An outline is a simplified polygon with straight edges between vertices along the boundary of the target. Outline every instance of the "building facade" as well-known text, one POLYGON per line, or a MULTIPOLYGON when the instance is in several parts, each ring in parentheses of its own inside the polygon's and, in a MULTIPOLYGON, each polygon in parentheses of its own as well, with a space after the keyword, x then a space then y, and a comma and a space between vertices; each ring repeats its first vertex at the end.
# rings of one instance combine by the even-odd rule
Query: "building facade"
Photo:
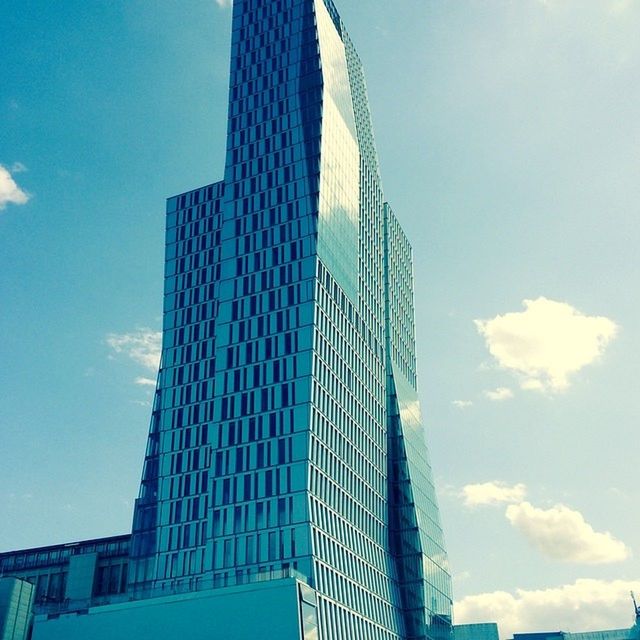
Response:
POLYGON ((625 628, 593 631, 579 632, 566 632, 560 631, 549 632, 513 633, 513 640, 640 640, 640 620, 636 616, 636 622, 631 628, 625 628))
POLYGON ((453 626, 453 640, 499 640, 498 624, 489 622, 487 623, 481 623, 459 624, 453 626))
POLYGON ((244 1, 234 4, 227 160, 224 181, 169 199, 167 213, 167 253, 163 355, 142 487, 136 510, 132 546, 133 586, 192 583, 209 578, 221 585, 249 580, 253 574, 292 567, 310 579, 319 593, 319 626, 330 639, 351 628, 354 637, 392 638, 448 635, 450 622, 449 577, 417 398, 411 248, 383 195, 361 64, 332 2, 320 0, 244 1))
POLYGON ((139 496, 136 502, 128 559, 126 595, 132 599, 167 593, 236 588, 275 576, 294 575, 316 594, 305 601, 303 632, 307 638, 393 640, 451 637, 451 592, 449 571, 417 394, 411 247, 383 193, 362 67, 332 0, 235 0, 234 5, 225 179, 168 199, 162 355, 139 496))

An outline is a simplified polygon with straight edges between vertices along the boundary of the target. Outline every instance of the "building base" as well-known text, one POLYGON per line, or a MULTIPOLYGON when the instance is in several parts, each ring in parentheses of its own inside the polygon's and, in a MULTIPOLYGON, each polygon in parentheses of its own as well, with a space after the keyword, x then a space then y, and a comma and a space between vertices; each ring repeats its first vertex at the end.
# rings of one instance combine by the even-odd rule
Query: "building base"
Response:
POLYGON ((315 592, 297 579, 291 578, 224 588, 109 604, 72 612, 41 614, 34 616, 33 640, 172 640, 179 638, 194 640, 251 640, 268 637, 280 640, 315 640, 317 633, 315 618, 315 592))

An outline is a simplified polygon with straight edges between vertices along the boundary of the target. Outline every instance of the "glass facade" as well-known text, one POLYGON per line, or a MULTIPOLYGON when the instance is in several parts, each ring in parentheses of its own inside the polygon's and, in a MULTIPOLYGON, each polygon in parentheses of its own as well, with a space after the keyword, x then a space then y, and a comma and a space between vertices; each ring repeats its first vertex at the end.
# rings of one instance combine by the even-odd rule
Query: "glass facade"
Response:
POLYGON ((235 0, 234 5, 226 166, 224 180, 168 199, 167 218, 163 349, 139 497, 135 508, 128 573, 130 590, 189 589, 249 583, 263 575, 294 569, 312 588, 300 598, 301 635, 310 640, 448 638, 451 633, 450 579, 417 396, 411 248, 390 207, 384 201, 362 69, 356 51, 331 0, 235 0))
POLYGON ((34 595, 34 588, 31 583, 15 578, 0 578, 0 640, 27 640, 31 637, 30 632, 31 607, 34 595))

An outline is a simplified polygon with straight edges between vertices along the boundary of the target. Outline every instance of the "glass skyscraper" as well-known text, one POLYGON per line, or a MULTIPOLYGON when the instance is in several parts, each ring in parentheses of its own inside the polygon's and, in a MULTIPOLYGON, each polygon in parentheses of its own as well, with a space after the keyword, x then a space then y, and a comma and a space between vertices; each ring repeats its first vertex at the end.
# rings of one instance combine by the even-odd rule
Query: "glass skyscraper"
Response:
POLYGON ((309 637, 375 639, 448 638, 451 628, 450 579, 417 396, 411 248, 390 206, 384 200, 362 67, 332 0, 235 0, 234 6, 225 180, 168 199, 163 348, 141 487, 135 510, 129 569, 130 589, 235 585, 293 569, 318 592, 305 613, 309 637))

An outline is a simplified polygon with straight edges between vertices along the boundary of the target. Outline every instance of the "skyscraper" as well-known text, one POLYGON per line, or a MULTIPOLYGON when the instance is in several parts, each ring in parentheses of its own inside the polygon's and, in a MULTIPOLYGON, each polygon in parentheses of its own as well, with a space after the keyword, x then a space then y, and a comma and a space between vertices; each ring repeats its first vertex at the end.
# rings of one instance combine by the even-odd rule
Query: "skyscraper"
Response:
POLYGON ((346 627, 358 638, 414 638, 447 636, 450 623, 450 581, 417 397, 411 247, 383 194, 362 68, 353 45, 331 0, 237 0, 234 4, 226 168, 223 181, 168 199, 163 351, 142 482, 134 520, 130 578, 138 588, 185 582, 194 585, 210 576, 217 585, 241 582, 256 574, 291 567, 310 579, 318 592, 318 622, 323 638, 342 638, 346 627))
MULTIPOLYGON (((452 628, 450 578, 417 395, 411 247, 383 193, 361 63, 332 0, 234 0, 226 166, 224 180, 168 199, 167 214, 163 346, 140 490, 136 503, 126 573, 118 572, 116 591, 109 591, 110 577, 105 577, 105 594, 123 592, 124 596, 231 588, 292 574, 310 587, 301 607, 305 640, 395 640, 448 638, 452 628)), ((86 575, 95 570, 101 551, 117 544, 119 564, 128 539, 77 548, 86 575)), ((74 594, 91 593, 91 579, 73 581, 74 594)))

